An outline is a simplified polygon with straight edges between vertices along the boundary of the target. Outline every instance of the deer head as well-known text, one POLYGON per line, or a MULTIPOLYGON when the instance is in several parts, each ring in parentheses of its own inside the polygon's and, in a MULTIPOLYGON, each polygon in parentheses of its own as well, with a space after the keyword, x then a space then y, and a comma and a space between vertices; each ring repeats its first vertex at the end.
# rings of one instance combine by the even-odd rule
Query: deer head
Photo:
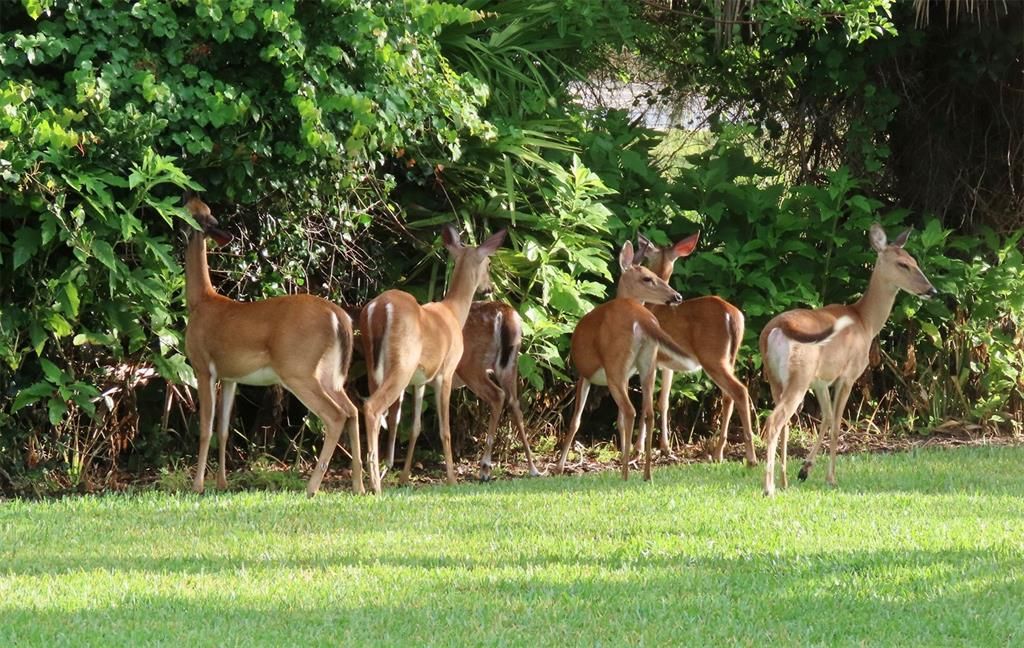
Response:
POLYGON ((908 229, 891 242, 887 241, 887 236, 882 226, 876 223, 871 226, 869 237, 872 247, 878 254, 874 274, 891 286, 925 298, 929 298, 938 294, 938 292, 920 269, 916 259, 903 249, 912 230, 908 229))
POLYGON ((622 272, 618 284, 617 296, 635 299, 639 301, 663 304, 677 304, 682 302, 682 296, 668 285, 666 281, 644 266, 640 265, 649 248, 649 244, 641 244, 635 255, 632 243, 627 241, 620 252, 619 261, 622 272))
POLYGON ((214 218, 208 205, 201 199, 197 193, 191 191, 187 191, 183 198, 186 208, 199 225, 204 234, 214 239, 219 246, 228 245, 234 236, 218 227, 218 221, 214 218))
POLYGON ((490 296, 493 291, 489 270, 490 257, 502 244, 506 236, 506 230, 503 229, 494 234, 478 247, 469 247, 462 244, 460 237, 455 227, 449 224, 442 228, 442 239, 445 246, 454 261, 455 265, 452 276, 452 282, 464 281, 473 286, 475 291, 485 296, 490 296))
POLYGON ((647 267, 664 280, 668 281, 672 273, 675 260, 686 256, 692 253, 698 243, 699 232, 680 240, 674 244, 662 247, 657 246, 644 236, 638 233, 638 247, 646 247, 646 254, 645 258, 647 267))

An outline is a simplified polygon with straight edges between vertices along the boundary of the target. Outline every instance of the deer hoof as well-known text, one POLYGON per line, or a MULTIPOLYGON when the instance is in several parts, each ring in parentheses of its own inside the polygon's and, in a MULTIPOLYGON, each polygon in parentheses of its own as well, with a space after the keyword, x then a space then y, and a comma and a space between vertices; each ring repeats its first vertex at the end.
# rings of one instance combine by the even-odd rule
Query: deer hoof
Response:
POLYGON ((485 483, 491 481, 492 477, 491 476, 493 465, 489 462, 481 461, 479 464, 480 469, 478 478, 481 483, 485 483))

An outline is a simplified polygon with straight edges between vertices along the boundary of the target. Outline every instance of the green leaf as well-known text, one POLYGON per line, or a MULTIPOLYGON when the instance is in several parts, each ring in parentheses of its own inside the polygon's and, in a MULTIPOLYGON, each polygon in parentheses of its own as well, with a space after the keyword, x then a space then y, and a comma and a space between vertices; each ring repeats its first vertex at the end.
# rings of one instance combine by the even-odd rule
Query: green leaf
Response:
POLYGON ((51 398, 48 403, 48 411, 50 423, 55 426, 62 422, 67 412, 67 406, 65 402, 57 398, 51 398))
POLYGON ((101 239, 97 239, 93 241, 92 248, 93 253, 98 260, 110 270, 117 270, 117 263, 114 251, 111 245, 107 242, 101 239))
POLYGON ((80 302, 78 290, 77 286, 71 281, 67 281, 62 285, 62 289, 60 294, 61 300, 65 307, 65 310, 70 317, 75 318, 78 316, 80 302))
POLYGON ((65 382, 63 373, 57 365, 51 361, 45 358, 40 358, 40 364, 45 376, 49 382, 58 385, 65 382))
POLYGON ((54 386, 46 382, 39 382, 19 391, 11 406, 12 413, 36 402, 42 398, 50 396, 55 392, 54 386))
POLYGON ((13 268, 16 269, 25 263, 34 255, 41 245, 41 236, 39 230, 22 227, 15 233, 13 263, 13 268))
POLYGON ((934 344, 941 346, 941 337, 938 328, 931 322, 926 320, 920 322, 921 329, 928 335, 934 344))

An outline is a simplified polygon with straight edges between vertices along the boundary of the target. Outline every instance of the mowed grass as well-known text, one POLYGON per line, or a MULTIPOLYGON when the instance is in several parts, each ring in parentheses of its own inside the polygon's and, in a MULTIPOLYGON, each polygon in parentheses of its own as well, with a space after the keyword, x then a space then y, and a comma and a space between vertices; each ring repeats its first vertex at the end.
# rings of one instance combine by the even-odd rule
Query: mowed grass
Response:
POLYGON ((825 487, 820 465, 808 483, 794 485, 770 502, 760 496, 761 469, 749 471, 737 464, 680 466, 656 470, 653 483, 621 480, 616 473, 388 491, 380 499, 328 491, 309 501, 303 494, 251 492, 182 497, 155 493, 0 503, 0 645, 605 645, 765 645, 1022 645, 1024 631, 1024 447, 991 447, 839 457, 837 489, 825 487))

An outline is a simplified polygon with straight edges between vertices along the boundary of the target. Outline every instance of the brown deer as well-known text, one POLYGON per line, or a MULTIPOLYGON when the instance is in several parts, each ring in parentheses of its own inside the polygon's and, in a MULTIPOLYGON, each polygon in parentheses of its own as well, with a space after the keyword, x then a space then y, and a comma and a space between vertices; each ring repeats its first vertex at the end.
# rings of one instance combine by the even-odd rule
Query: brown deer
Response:
POLYGON ((456 372, 457 380, 490 405, 490 415, 484 448, 480 463, 479 479, 486 482, 490 479, 492 468, 492 451, 497 427, 506 402, 511 410, 513 422, 524 448, 530 476, 536 476, 540 474, 534 463, 518 395, 518 359, 522 336, 522 322, 515 308, 500 302, 474 302, 464 328, 465 350, 456 372))
POLYGON ((481 283, 489 282, 489 258, 503 242, 506 233, 502 229, 477 248, 463 246, 455 229, 449 225, 442 229, 443 243, 455 261, 450 286, 443 300, 420 306, 412 295, 398 290, 388 290, 369 302, 361 312, 360 323, 371 396, 364 403, 367 430, 368 460, 371 486, 375 493, 380 493, 381 488, 378 455, 378 437, 382 414, 397 402, 408 385, 413 385, 414 406, 413 423, 404 467, 400 480, 403 484, 408 482, 419 425, 425 386, 430 383, 434 390, 448 483, 455 483, 449 420, 449 403, 456 369, 462 357, 464 347, 462 330, 468 318, 473 297, 481 283))
POLYGON ((352 328, 350 318, 340 307, 322 298, 304 294, 284 296, 248 303, 235 301, 217 293, 210 280, 207 259, 206 236, 210 236, 221 246, 230 242, 232 235, 220 229, 207 204, 194 194, 186 194, 186 208, 203 230, 191 234, 185 260, 188 319, 185 338, 187 355, 195 373, 200 404, 200 442, 198 464, 193 489, 202 493, 213 424, 218 380, 221 386, 218 428, 218 488, 226 488, 226 450, 231 412, 237 384, 266 386, 280 383, 322 420, 326 430, 324 444, 306 489, 309 496, 316 495, 343 428, 348 426, 352 448, 352 480, 354 492, 363 493, 362 472, 359 448, 358 411, 345 393, 344 384, 352 354, 352 328))
MULTIPOLYGON (((685 353, 660 326, 654 314, 643 306, 645 302, 677 304, 682 301, 681 295, 650 270, 640 265, 645 250, 642 246, 635 258, 632 242, 626 242, 618 258, 622 272, 618 282, 616 298, 595 308, 578 322, 571 340, 570 358, 578 373, 575 408, 555 471, 561 473, 581 421, 584 406, 592 384, 607 385, 619 411, 617 421, 620 437, 622 478, 627 480, 633 428, 636 413, 628 395, 628 380, 634 374, 639 373, 641 379, 642 401, 641 436, 654 425, 653 394, 658 352, 662 352, 678 362, 685 360, 685 353)), ((651 480, 651 449, 653 433, 646 435, 644 479, 651 480)))
MULTIPOLYGON (((736 378, 734 371, 735 364, 744 333, 744 315, 738 308, 718 296, 706 296, 687 300, 675 305, 649 304, 648 308, 655 314, 661 326, 686 354, 683 362, 674 362, 668 354, 659 353, 658 365, 661 370, 661 390, 658 407, 661 418, 660 450, 667 455, 671 454, 668 431, 669 423, 668 410, 674 371, 695 372, 703 369, 722 392, 720 433, 713 449, 713 461, 722 461, 728 438, 728 430, 735 404, 738 404, 743 427, 747 466, 757 466, 757 460, 753 445, 752 405, 745 385, 736 378)), ((690 254, 696 246, 699 234, 694 234, 672 245, 658 248, 643 236, 638 236, 639 245, 647 246, 646 265, 657 275, 667 282, 671 275, 675 261, 690 254)), ((644 440, 642 432, 636 448, 638 453, 644 440)))
POLYGON ((772 496, 775 491, 774 476, 775 454, 781 432, 781 488, 788 486, 786 469, 789 422, 809 389, 813 390, 822 411, 822 429, 798 476, 803 481, 809 473, 827 430, 830 438, 830 461, 826 479, 830 485, 835 485, 835 460, 843 412, 854 383, 867 367, 871 342, 884 326, 891 312, 897 294, 901 289, 925 298, 937 295, 936 290, 920 269, 916 260, 903 249, 910 233, 909 228, 889 244, 885 231, 875 223, 870 229, 870 243, 878 255, 867 290, 857 302, 851 305, 835 304, 816 309, 798 309, 785 312, 771 319, 760 334, 759 343, 766 378, 770 385, 775 407, 766 420, 763 431, 768 446, 763 495, 772 496))
MULTIPOLYGON (((518 358, 522 334, 521 320, 515 309, 505 303, 490 301, 477 301, 472 304, 463 332, 464 352, 456 371, 454 388, 465 386, 490 406, 490 415, 484 449, 480 464, 479 481, 489 481, 492 469, 492 450, 497 427, 506 402, 512 411, 513 423, 524 446, 530 476, 539 476, 529 444, 518 396, 518 358)), ((389 434, 385 463, 389 468, 393 466, 402 396, 388 410, 387 422, 389 434)), ((480 294, 488 295, 490 291, 488 286, 481 286, 480 294)))

